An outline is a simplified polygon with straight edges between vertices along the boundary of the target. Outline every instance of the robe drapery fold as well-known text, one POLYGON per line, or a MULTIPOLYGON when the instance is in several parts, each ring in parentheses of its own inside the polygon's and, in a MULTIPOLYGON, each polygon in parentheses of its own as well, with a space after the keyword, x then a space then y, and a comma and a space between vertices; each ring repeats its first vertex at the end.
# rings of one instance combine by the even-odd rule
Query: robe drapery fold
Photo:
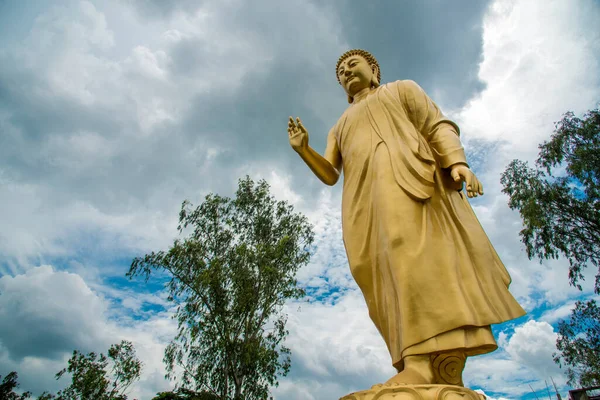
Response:
POLYGON ((342 210, 343 237, 351 271, 365 298, 370 316, 385 341, 395 366, 401 370, 404 357, 417 351, 464 349, 469 355, 492 351, 496 346, 488 326, 516 318, 525 313, 508 290, 510 277, 482 228, 465 196, 451 178, 447 168, 456 163, 467 164, 457 125, 446 118, 418 85, 411 81, 396 81, 379 87, 349 106, 333 129, 342 158, 344 176, 342 210))

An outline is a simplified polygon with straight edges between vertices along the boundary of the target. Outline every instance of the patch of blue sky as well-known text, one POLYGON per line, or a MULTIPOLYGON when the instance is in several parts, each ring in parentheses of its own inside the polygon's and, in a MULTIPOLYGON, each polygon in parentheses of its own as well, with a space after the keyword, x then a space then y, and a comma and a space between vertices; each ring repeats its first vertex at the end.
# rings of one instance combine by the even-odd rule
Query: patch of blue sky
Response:
POLYGON ((140 309, 141 313, 154 314, 167 310, 165 309, 167 308, 160 304, 148 302, 145 302, 140 309))
POLYGON ((581 201, 585 201, 588 197, 585 185, 578 179, 574 177, 569 177, 567 180, 567 184, 569 187, 572 195, 577 199, 581 201))
POLYGON ((125 307, 121 304, 115 304, 115 312, 113 316, 109 318, 119 322, 120 325, 122 325, 123 317, 124 315, 133 322, 141 321, 145 321, 151 319, 164 312, 168 311, 168 307, 154 303, 144 302, 140 307, 134 310, 130 308, 125 307))
POLYGON ((306 291, 306 295, 305 299, 310 303, 320 303, 334 305, 338 303, 343 296, 347 293, 350 288, 338 286, 330 283, 327 275, 318 277, 322 280, 323 284, 316 286, 305 286, 302 288, 306 291))
POLYGON ((487 169, 487 165, 489 165, 489 160, 499 149, 504 142, 502 141, 490 141, 479 139, 471 139, 464 142, 465 151, 467 160, 471 169, 476 175, 481 173, 487 169))
POLYGON ((124 273, 108 276, 103 279, 103 284, 111 288, 116 290, 112 300, 112 305, 116 308, 121 307, 133 320, 146 320, 159 313, 166 311, 172 304, 167 301, 167 292, 165 286, 171 278, 169 274, 161 270, 153 270, 148 280, 141 276, 137 276, 131 279, 124 275, 129 269, 132 259, 128 258, 124 258, 115 262, 119 265, 123 267, 119 269, 124 273))
POLYGON ((523 325, 528 321, 534 318, 529 311, 527 314, 518 318, 498 324, 492 325, 492 332, 497 342, 499 340, 501 333, 509 337, 513 335, 516 328, 523 325))
POLYGON ((114 287, 123 288, 127 288, 143 292, 155 292, 163 290, 168 281, 171 279, 171 275, 165 271, 153 269, 147 281, 143 275, 139 275, 132 278, 125 276, 129 269, 132 259, 126 259, 118 262, 118 265, 124 267, 119 269, 123 274, 117 274, 104 277, 104 282, 114 287))
MULTIPOLYGON (((539 321, 544 319, 545 314, 554 310, 561 307, 564 303, 568 303, 572 300, 566 300, 560 304, 552 304, 547 301, 543 301, 543 292, 542 291, 531 293, 530 297, 535 298, 539 301, 535 302, 538 304, 535 308, 528 310, 526 315, 515 320, 499 325, 504 327, 506 324, 506 328, 510 328, 512 326, 518 326, 523 324, 529 320, 534 320, 539 321)), ((551 322, 551 324, 556 331, 558 324, 559 320, 551 322)), ((575 299, 586 299, 586 294, 583 293, 575 299)))
POLYGON ((546 178, 548 182, 555 182, 559 178, 566 178, 566 183, 569 188, 571 193, 575 198, 579 200, 584 201, 588 198, 586 191, 586 186, 577 178, 572 176, 568 176, 566 171, 563 166, 560 168, 556 168, 552 170, 552 175, 550 176, 547 175, 546 178))
POLYGON ((103 296, 109 301, 108 319, 115 321, 120 325, 126 324, 127 321, 144 321, 153 318, 160 314, 168 311, 172 305, 165 297, 147 296, 141 293, 128 291, 110 295, 103 296))
POLYGON ((0 278, 6 275, 9 276, 13 276, 23 272, 20 265, 18 261, 10 259, 3 254, 0 254, 0 278))
POLYGON ((72 254, 67 257, 55 257, 44 260, 44 264, 50 264, 58 271, 64 271, 77 273, 84 269, 89 269, 94 271, 100 279, 102 284, 121 290, 133 290, 143 292, 155 292, 162 289, 169 278, 167 273, 153 269, 150 279, 146 282, 143 276, 138 276, 131 279, 126 276, 134 256, 125 254, 120 254, 116 256, 92 254, 78 251, 76 254, 72 254))
POLYGON ((93 269, 99 278, 85 281, 91 289, 108 301, 108 318, 112 320, 118 320, 122 322, 128 319, 135 320, 147 320, 158 313, 166 311, 169 306, 166 300, 165 284, 171 279, 166 272, 158 271, 153 271, 147 282, 143 277, 130 278, 125 275, 129 268, 133 257, 121 255, 117 257, 104 256, 99 259, 92 255, 79 253, 68 257, 57 257, 45 260, 46 264, 52 265, 55 270, 82 274, 82 269, 93 269))
POLYGON ((544 305, 546 301, 546 293, 542 290, 538 290, 534 287, 532 291, 528 296, 528 297, 531 303, 536 305, 535 306, 532 310, 527 310, 530 311, 534 310, 544 305))

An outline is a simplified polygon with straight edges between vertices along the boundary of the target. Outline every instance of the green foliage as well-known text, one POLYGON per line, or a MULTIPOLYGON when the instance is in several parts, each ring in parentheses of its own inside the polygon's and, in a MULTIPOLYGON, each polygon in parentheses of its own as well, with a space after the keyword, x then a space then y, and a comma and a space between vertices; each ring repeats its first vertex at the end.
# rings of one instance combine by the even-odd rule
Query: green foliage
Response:
POLYGON ((51 400, 56 399, 56 396, 53 395, 47 392, 43 392, 37 399, 38 400, 51 400))
POLYGON ((175 392, 172 391, 168 392, 161 392, 156 395, 152 400, 220 400, 218 396, 209 392, 204 391, 200 392, 196 392, 189 390, 181 388, 175 392))
POLYGON ((582 120, 568 112, 556 125, 556 129, 550 141, 544 142, 541 146, 535 169, 529 167, 527 163, 517 160, 512 161, 502 176, 503 192, 510 196, 509 206, 513 209, 518 209, 523 220, 524 227, 520 234, 530 258, 538 257, 542 259, 558 258, 561 254, 567 258, 570 264, 569 273, 570 283, 581 290, 580 281, 584 279, 583 272, 586 266, 592 265, 598 268, 595 284, 595 292, 600 295, 600 113, 597 109, 590 111, 582 120), (554 173, 564 168, 564 172, 559 175, 554 173))
MULTIPOLYGON (((562 255, 569 260, 569 282, 582 291, 583 270, 590 265, 598 268, 594 288, 595 294, 600 294, 600 113, 597 109, 589 111, 582 120, 569 112, 557 124, 551 139, 541 145, 535 169, 518 160, 512 161, 502 176, 503 192, 510 196, 509 206, 520 211, 524 226, 520 234, 529 258, 555 259, 562 255)), ((577 382, 583 386, 600 384, 600 313, 594 300, 585 303, 577 302, 569 320, 559 322, 557 345, 558 353, 554 355, 554 361, 561 366, 566 366, 566 374, 572 386, 577 382)))
POLYGON ((112 345, 108 352, 108 357, 103 354, 98 355, 93 352, 85 355, 75 349, 68 363, 68 367, 58 372, 55 377, 59 379, 66 373, 70 373, 72 377, 72 384, 58 393, 56 397, 45 393, 47 399, 66 400, 127 400, 125 392, 141 375, 142 363, 137 359, 132 343, 127 341, 123 341, 119 344, 112 345), (112 365, 110 370, 107 369, 109 365, 112 365))
POLYGON ((13 371, 7 374, 0 385, 0 399, 5 400, 25 400, 31 397, 31 392, 25 392, 20 395, 14 392, 14 389, 17 389, 19 387, 18 378, 18 373, 13 371))
POLYGON ((583 387, 588 387, 600 385, 600 308, 593 299, 585 303, 578 300, 569 321, 560 321, 558 331, 557 348, 561 354, 554 354, 554 360, 558 365, 567 365, 566 374, 570 385, 574 386, 577 382, 583 387))
POLYGON ((175 392, 170 391, 172 392, 160 392, 151 400, 188 400, 184 397, 175 392))
POLYGON ((188 236, 181 240, 177 239, 168 251, 154 252, 133 260, 128 276, 142 275, 148 280, 153 270, 166 271, 172 276, 167 286, 172 300, 179 304, 176 314, 179 328, 177 336, 167 347, 164 358, 169 378, 175 378, 177 367, 183 368, 182 382, 185 387, 194 386, 195 390, 209 392, 221 399, 266 399, 270 397, 269 386, 277 385, 277 375, 287 375, 290 367, 290 350, 282 344, 288 333, 285 328, 286 316, 280 311, 286 299, 299 298, 305 294, 297 285, 295 276, 298 269, 309 262, 309 251, 313 238, 312 227, 304 216, 294 213, 292 206, 285 202, 274 200, 265 181, 255 183, 247 177, 240 180, 235 199, 209 194, 201 205, 195 208, 187 201, 183 202, 179 218, 178 231, 191 230, 188 236))

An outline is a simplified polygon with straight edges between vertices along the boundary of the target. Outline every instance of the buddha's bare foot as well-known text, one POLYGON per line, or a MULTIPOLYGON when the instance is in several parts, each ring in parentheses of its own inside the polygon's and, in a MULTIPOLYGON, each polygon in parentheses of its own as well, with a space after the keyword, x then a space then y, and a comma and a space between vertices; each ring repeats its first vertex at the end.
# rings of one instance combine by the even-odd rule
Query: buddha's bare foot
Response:
POLYGON ((434 375, 431 364, 429 355, 418 355, 414 356, 408 356, 404 359, 405 367, 402 371, 388 380, 385 384, 430 384, 434 383, 434 375))

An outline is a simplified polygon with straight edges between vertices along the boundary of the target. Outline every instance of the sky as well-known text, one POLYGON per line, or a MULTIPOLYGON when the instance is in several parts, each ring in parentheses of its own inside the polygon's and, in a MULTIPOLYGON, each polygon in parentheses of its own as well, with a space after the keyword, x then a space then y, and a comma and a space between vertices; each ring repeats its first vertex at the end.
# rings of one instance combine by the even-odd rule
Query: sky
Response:
POLYGON ((558 320, 567 317, 575 301, 592 297, 592 270, 581 292, 568 285, 568 263, 562 259, 541 263, 527 258, 518 236, 521 224, 518 213, 509 209, 499 181, 502 172, 513 158, 531 161, 566 111, 580 115, 598 105, 600 94, 600 2, 596 0, 485 0, 360 1, 122 0, 84 1, 0 0, 0 376, 17 370, 22 390, 57 392, 69 382, 53 378, 75 350, 105 352, 111 344, 130 339, 144 365, 142 376, 129 393, 130 398, 147 399, 175 385, 164 379, 163 350, 176 333, 173 309, 159 283, 128 280, 125 275, 134 257, 169 247, 177 236, 177 214, 184 199, 198 205, 208 192, 232 196, 239 178, 267 179, 274 195, 308 216, 316 232, 315 252, 309 264, 298 272, 299 283, 310 292, 307 299, 287 303, 289 337, 285 344, 292 349, 292 370, 272 392, 277 400, 327 400, 383 382, 395 373, 385 345, 370 320, 361 294, 350 274, 341 236, 341 184, 329 188, 320 183, 288 145, 287 117, 300 115, 310 134, 310 145, 322 153, 327 133, 349 104, 334 75, 337 58, 349 48, 369 50, 380 62, 383 83, 404 79, 415 80, 459 127, 471 167, 484 185, 485 196, 471 200, 472 207, 513 279, 510 289, 528 315, 493 327, 500 348, 494 353, 469 359, 464 373, 465 384, 495 399, 528 399, 547 395, 546 383, 553 379, 564 397, 569 389, 562 371, 552 360, 558 320))

